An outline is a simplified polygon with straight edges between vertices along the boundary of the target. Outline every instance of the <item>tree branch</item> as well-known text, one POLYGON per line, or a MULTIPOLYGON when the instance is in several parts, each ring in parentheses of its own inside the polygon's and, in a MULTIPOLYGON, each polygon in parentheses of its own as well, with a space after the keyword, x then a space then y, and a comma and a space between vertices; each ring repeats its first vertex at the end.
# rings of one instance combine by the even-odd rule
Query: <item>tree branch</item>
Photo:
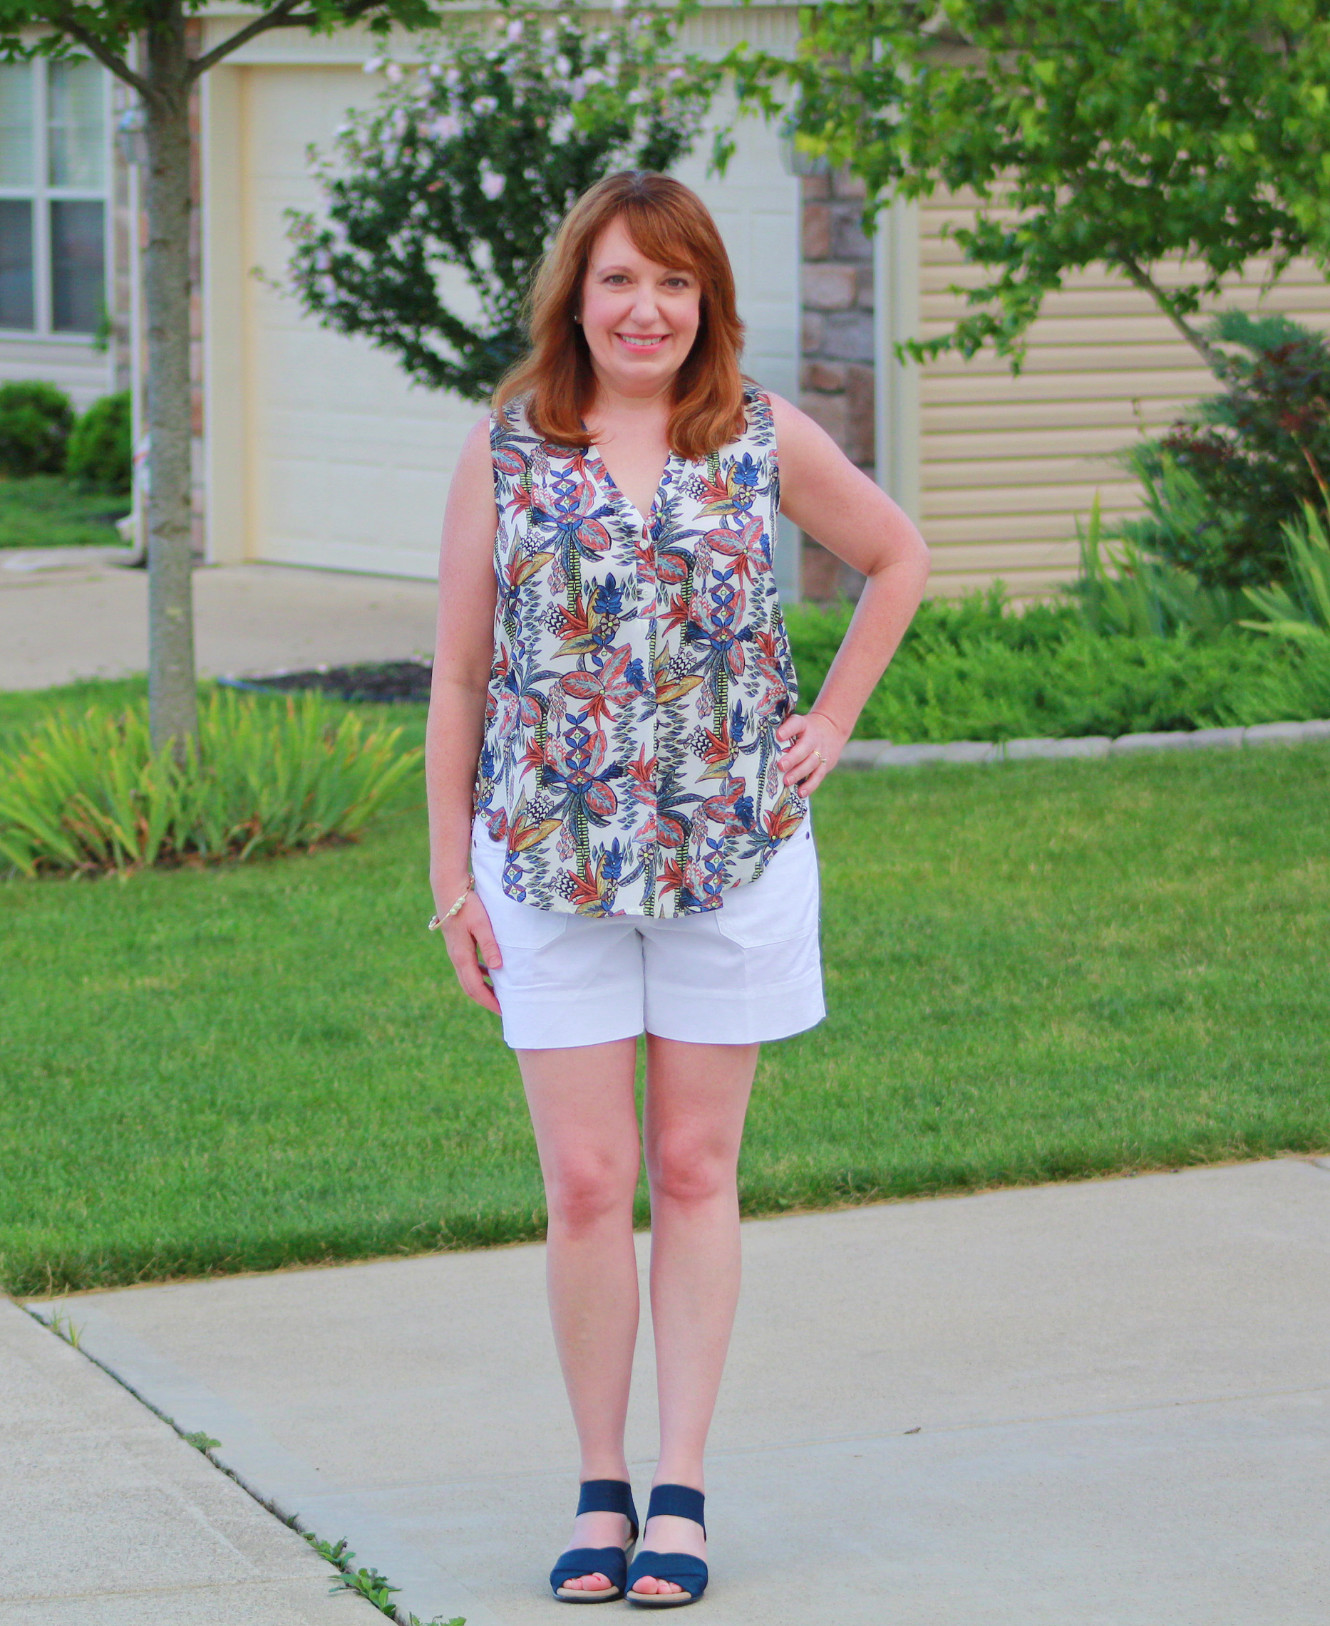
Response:
POLYGON ((188 80, 192 82, 229 54, 256 36, 275 27, 288 26, 296 20, 291 15, 301 0, 278 0, 278 4, 269 11, 255 18, 200 57, 193 60, 188 67, 188 80))
POLYGON ((1111 260, 1120 266, 1135 285, 1148 294, 1191 346, 1201 355, 1207 366, 1221 383, 1228 383, 1228 361, 1223 352, 1209 342, 1201 330, 1186 320, 1176 309, 1166 293, 1134 258, 1124 253, 1115 253, 1111 260))
POLYGON ((157 97, 151 84, 80 23, 63 6, 37 12, 39 19, 78 43, 120 79, 131 87, 145 100, 155 101, 157 97))
MULTIPOLYGON (((319 20, 315 12, 298 12, 294 9, 302 0, 278 0, 278 4, 243 27, 191 63, 188 73, 189 82, 194 81, 231 53, 258 35, 274 28, 311 25, 319 20)), ((352 22, 381 5, 381 0, 348 0, 341 8, 339 20, 343 24, 352 22)))

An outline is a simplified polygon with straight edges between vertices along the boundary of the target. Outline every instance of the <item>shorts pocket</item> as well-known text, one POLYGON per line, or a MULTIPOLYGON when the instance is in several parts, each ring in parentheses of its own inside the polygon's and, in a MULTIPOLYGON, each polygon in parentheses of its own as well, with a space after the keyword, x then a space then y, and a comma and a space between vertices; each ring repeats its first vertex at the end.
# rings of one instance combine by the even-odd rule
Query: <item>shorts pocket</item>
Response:
POLYGON ((541 948, 561 937, 567 928, 570 916, 514 901, 500 891, 496 896, 487 889, 481 897, 497 941, 502 948, 541 948))
POLYGON ((819 881, 815 848, 807 822, 786 844, 756 881, 728 890, 714 918, 720 934, 743 948, 757 948, 804 937, 817 931, 819 920, 819 881))
POLYGON ((570 916, 512 900, 502 889, 504 849, 478 833, 472 840, 472 863, 477 893, 486 911, 496 938, 501 947, 536 949, 554 941, 566 931, 570 916))

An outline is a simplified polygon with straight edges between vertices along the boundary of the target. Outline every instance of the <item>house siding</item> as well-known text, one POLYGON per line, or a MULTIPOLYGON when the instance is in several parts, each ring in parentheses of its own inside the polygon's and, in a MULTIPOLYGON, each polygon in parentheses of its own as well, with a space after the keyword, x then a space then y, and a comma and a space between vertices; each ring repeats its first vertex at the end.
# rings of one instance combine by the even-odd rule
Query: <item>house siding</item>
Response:
MULTIPOLYGON (((1106 518, 1139 511, 1139 491, 1112 456, 1142 434, 1165 427, 1200 396, 1215 391, 1216 382, 1189 345, 1146 295, 1105 267, 1078 274, 1048 299, 1028 336, 1028 351, 1019 377, 989 351, 966 361, 949 354, 918 368, 919 520, 933 551, 932 593, 957 593, 1001 579, 1017 597, 1035 596, 1075 576, 1078 558, 1077 531, 1098 496, 1106 518)), ((941 196, 919 207, 917 331, 926 338, 946 332, 965 311, 964 299, 952 289, 978 286, 983 279, 943 229, 973 219, 972 205, 962 196, 941 196)), ((1274 287, 1263 289, 1264 266, 1256 264, 1214 304, 1280 312, 1330 330, 1330 286, 1311 261, 1296 261, 1274 287)))

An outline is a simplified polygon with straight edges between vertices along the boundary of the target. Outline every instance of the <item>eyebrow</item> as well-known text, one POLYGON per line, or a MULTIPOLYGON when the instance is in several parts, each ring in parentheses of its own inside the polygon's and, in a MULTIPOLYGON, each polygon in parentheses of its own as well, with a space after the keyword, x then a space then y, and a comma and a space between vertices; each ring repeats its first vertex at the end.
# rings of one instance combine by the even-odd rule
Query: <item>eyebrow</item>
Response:
MULTIPOLYGON (((618 263, 592 266, 594 274, 602 275, 617 272, 632 274, 634 268, 618 263)), ((670 276, 695 274, 690 268, 683 266, 664 269, 663 274, 670 276)))

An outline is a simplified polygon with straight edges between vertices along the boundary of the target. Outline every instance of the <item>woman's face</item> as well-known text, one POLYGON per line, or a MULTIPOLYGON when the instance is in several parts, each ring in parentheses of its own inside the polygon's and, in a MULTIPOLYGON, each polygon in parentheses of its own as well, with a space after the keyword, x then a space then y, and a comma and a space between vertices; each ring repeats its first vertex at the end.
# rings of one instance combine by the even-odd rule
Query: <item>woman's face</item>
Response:
POLYGON ((668 387, 690 352, 699 328, 701 291, 695 272, 664 266, 646 258, 634 244, 620 218, 611 222, 594 242, 582 288, 581 323, 598 377, 608 387, 626 395, 651 396, 668 387))

